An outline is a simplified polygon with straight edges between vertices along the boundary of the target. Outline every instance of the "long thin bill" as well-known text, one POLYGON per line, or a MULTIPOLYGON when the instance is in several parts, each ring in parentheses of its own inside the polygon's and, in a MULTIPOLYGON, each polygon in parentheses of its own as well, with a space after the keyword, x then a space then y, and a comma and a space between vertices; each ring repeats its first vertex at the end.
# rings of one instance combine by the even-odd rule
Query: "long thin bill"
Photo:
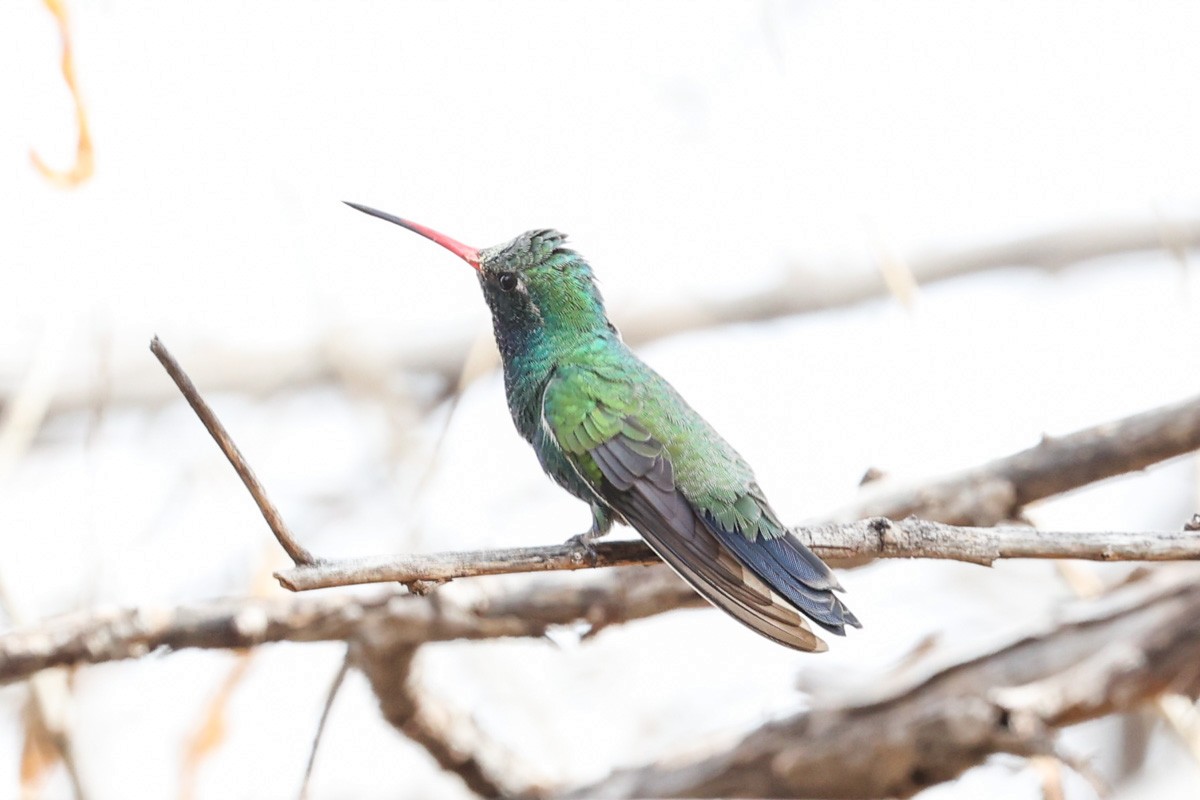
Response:
POLYGON ((442 246, 461 258, 478 271, 480 263, 479 251, 445 235, 427 227, 370 207, 347 201, 342 201, 347 205, 361 212, 393 223, 416 233, 442 246))

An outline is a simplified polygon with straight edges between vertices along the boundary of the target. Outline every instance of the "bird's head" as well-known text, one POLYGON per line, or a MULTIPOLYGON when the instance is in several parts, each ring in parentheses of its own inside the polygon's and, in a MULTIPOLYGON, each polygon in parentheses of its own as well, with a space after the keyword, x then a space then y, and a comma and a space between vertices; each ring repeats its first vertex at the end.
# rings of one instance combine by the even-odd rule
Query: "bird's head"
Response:
POLYGON ((505 243, 482 249, 473 248, 429 228, 372 208, 347 202, 352 208, 404 227, 429 239, 457 255, 475 269, 493 318, 498 340, 504 335, 549 332, 555 334, 585 333, 608 326, 602 299, 589 264, 577 253, 565 245, 566 235, 552 229, 530 230, 505 243))

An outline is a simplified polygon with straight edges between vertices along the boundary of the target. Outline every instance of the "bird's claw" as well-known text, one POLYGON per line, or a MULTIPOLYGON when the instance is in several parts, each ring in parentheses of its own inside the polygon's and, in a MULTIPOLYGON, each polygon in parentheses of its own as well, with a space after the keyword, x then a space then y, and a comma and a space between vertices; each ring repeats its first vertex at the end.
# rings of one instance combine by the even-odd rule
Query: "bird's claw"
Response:
POLYGON ((598 537, 596 531, 589 530, 585 532, 571 537, 565 542, 565 546, 584 551, 588 557, 595 557, 596 551, 594 542, 598 537))
POLYGON ((575 550, 582 551, 589 561, 595 562, 598 554, 594 544, 595 540, 607 534, 612 525, 612 515, 601 506, 592 505, 592 526, 586 531, 568 539, 565 544, 575 550))

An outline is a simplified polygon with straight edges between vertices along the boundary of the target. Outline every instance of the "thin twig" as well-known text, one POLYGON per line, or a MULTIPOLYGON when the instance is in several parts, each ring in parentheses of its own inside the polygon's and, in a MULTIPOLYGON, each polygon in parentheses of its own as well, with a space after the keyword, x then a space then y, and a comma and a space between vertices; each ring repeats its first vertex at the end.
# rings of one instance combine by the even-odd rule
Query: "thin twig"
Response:
POLYGON ((151 343, 150 348, 177 386, 204 426, 225 455, 245 485, 277 540, 296 565, 314 565, 319 562, 310 552, 296 541, 263 487, 220 421, 201 396, 193 383, 159 338, 155 336, 151 343))
POLYGON ((299 795, 299 800, 307 800, 316 757, 330 714, 334 702, 343 684, 351 664, 348 649, 340 666, 330 685, 322 712, 310 751, 299 795))
MULTIPOLYGON (((377 646, 364 628, 345 638, 354 644, 331 690, 310 756, 301 792, 306 793, 319 739, 334 696, 351 661, 351 653, 358 652, 355 662, 371 682, 385 717, 395 728, 421 746, 446 770, 457 775, 475 792, 487 796, 500 796, 503 792, 490 767, 478 758, 475 751, 463 752, 450 741, 448 733, 421 714, 419 698, 410 681, 411 663, 424 638, 408 642, 390 635, 382 647, 377 646)), ((297 566, 319 566, 319 562, 295 540, 231 438, 181 367, 156 336, 150 347, 240 476, 279 542, 297 566)), ((256 626, 264 619, 252 616, 249 627, 245 618, 234 620, 233 625, 243 635, 248 628, 252 636, 266 634, 256 626)), ((422 594, 427 585, 427 581, 411 581, 406 584, 413 593, 422 594)))
MULTIPOLYGON (((894 522, 885 518, 874 518, 851 523, 832 523, 795 528, 796 535, 832 565, 878 558, 924 558, 958 560, 990 566, 997 559, 1023 558, 1110 561, 1168 561, 1200 559, 1200 532, 1075 532, 1041 531, 1029 528, 979 528, 952 526, 915 518, 894 522)), ((594 544, 591 553, 583 546, 569 544, 535 547, 409 555, 386 555, 296 567, 275 573, 282 586, 295 592, 346 585, 382 582, 448 581, 456 578, 515 573, 654 564, 659 559, 643 541, 624 541, 594 544)))

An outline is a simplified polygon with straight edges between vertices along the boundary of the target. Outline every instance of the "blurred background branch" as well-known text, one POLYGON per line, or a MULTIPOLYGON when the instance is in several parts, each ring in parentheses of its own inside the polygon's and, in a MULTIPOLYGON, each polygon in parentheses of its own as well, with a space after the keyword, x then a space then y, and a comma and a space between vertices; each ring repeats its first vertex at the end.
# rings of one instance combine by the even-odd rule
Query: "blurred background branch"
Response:
POLYGON ((20 680, 54 667, 128 659, 191 648, 236 650, 273 642, 353 641, 363 636, 392 645, 416 646, 427 642, 544 636, 549 628, 583 623, 607 626, 651 616, 681 607, 700 607, 704 602, 667 571, 655 569, 634 577, 619 575, 600 582, 550 580, 486 603, 465 607, 435 596, 421 596, 392 591, 366 598, 337 594, 230 599, 179 607, 150 607, 71 614, 0 635, 0 684, 20 680))
POLYGON ((733 745, 684 762, 622 771, 569 795, 579 797, 792 797, 869 798, 907 797, 957 776, 995 754, 1057 755, 1054 730, 1103 715, 1133 710, 1167 692, 1195 699, 1200 687, 1200 573, 1191 565, 1152 573, 1073 609, 1068 619, 1047 631, 1027 636, 997 650, 981 651, 954 663, 925 668, 925 675, 914 682, 910 675, 868 690, 858 686, 852 699, 817 700, 814 709, 763 726, 733 745))
MULTIPOLYGON (((247 648, 274 641, 348 641, 355 662, 369 678, 386 719, 482 796, 506 795, 517 779, 500 777, 513 755, 482 756, 498 747, 477 732, 473 745, 454 744, 449 729, 456 727, 423 710, 409 671, 421 644, 446 640, 544 636, 550 626, 587 623, 594 629, 697 603, 697 596, 660 568, 632 594, 624 576, 583 588, 552 584, 516 594, 492 606, 456 607, 437 596, 389 594, 368 602, 343 595, 276 600, 239 600, 205 606, 160 610, 136 609, 100 616, 77 616, 0 636, 0 682, 21 679, 55 667, 141 657, 162 648, 247 648)), ((943 479, 893 495, 911 506, 911 497, 939 497, 932 509, 963 509, 979 504, 956 502, 1006 477, 1010 497, 1034 498, 1040 492, 1065 491, 1117 471, 1144 466, 1194 448, 1200 400, 1192 400, 1041 443, 1037 447, 964 473, 966 478, 943 479), (1060 479, 1046 490, 1047 463, 1072 465, 1053 471, 1060 479)), ((1141 534, 1071 534, 1023 529, 962 529, 912 518, 896 523, 877 517, 856 523, 806 527, 799 533, 824 556, 861 561, 864 555, 899 557, 929 556, 957 558, 985 564, 1002 557, 1087 557, 1105 560, 1197 557, 1196 532, 1141 534)), ((967 736, 958 756, 937 755, 941 770, 912 760, 929 756, 928 749, 910 748, 907 755, 879 754, 866 765, 902 762, 900 770, 836 782, 846 794, 830 794, 828 785, 766 785, 746 781, 740 772, 723 783, 697 785, 686 794, 751 792, 769 796, 813 792, 849 797, 905 795, 954 776, 992 751, 1032 755, 1054 753, 1041 726, 1057 724, 1048 715, 1029 717, 1039 725, 1012 733, 1007 709, 985 704, 951 720, 918 712, 921 724, 967 736)), ((600 543, 592 555, 568 545, 494 553, 464 553, 384 559, 373 564, 315 564, 287 571, 284 583, 300 589, 362 581, 441 582, 456 577, 513 571, 518 566, 537 570, 652 562, 652 554, 637 542, 600 543)), ((642 772, 634 780, 624 773, 586 791, 611 794, 614 786, 628 786, 633 796, 660 793, 659 777, 642 772)), ((240 473, 253 474, 226 433, 206 425, 223 448, 240 473)), ((180 366, 163 354, 194 407, 208 408, 180 366)), ((829 770, 807 762, 796 775, 829 774, 829 770)), ((992 684, 978 683, 973 690, 982 697, 992 684)), ((672 786, 679 776, 673 772, 660 786, 672 786)), ((905 720, 893 724, 907 731, 915 722, 905 720)), ((942 736, 939 747, 954 749, 942 736)), ((879 742, 908 741, 884 736, 879 742)))
MULTIPOLYGON (((693 297, 644 309, 635 314, 614 309, 612 315, 626 342, 637 347, 665 337, 727 325, 764 321, 846 307, 872 299, 887 297, 891 291, 876 262, 788 266, 770 285, 699 304, 693 297)), ((922 286, 970 274, 1009 268, 1025 268, 1056 272, 1068 266, 1108 257, 1159 251, 1182 255, 1200 247, 1199 218, 1166 223, 1123 221, 1085 223, 1027 237, 985 245, 915 255, 904 262, 916 282, 922 286)), ((234 355, 218 348, 186 346, 181 356, 192 365, 192 374, 211 392, 235 391, 258 396, 333 382, 345 371, 341 353, 330 341, 318 338, 303 349, 256 351, 250 342, 234 355)), ((480 348, 475 334, 459 334, 412 349, 397 340, 394 350, 377 355, 377 368, 384 373, 406 372, 438 379, 437 399, 499 366, 498 356, 489 338, 480 348)), ((161 404, 173 395, 154 370, 140 361, 114 365, 105 402, 117 406, 161 404)), ((55 397, 52 411, 56 413, 90 407, 97 388, 75 376, 67 376, 55 397)))
MULTIPOLYGON (((27 675, 29 693, 23 716, 23 738, 20 776, 23 794, 36 795, 50 772, 59 764, 64 768, 76 800, 85 800, 91 796, 82 777, 73 740, 71 675, 65 669, 51 669, 27 675)), ((47 318, 42 336, 20 385, 0 416, 0 488, 7 481, 34 441, 50 405, 73 334, 73 325, 61 313, 47 318)), ((25 626, 31 619, 30 603, 9 587, 6 562, 0 561, 0 609, 10 625, 25 626)))

